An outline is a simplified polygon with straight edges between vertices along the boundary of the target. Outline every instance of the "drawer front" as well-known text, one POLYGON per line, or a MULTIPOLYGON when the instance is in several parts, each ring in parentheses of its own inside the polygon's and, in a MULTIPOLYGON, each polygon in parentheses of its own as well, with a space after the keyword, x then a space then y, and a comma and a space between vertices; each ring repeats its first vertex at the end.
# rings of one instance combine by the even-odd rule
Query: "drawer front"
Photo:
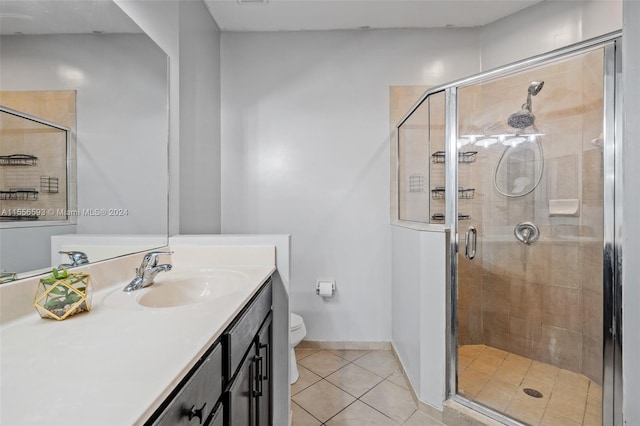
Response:
POLYGON ((196 425, 202 424, 207 420, 222 392, 222 345, 218 344, 170 403, 154 424, 163 426, 196 425))
POLYGON ((221 402, 217 408, 215 412, 213 413, 209 423, 208 422, 208 426, 223 426, 224 424, 224 406, 221 402))
POLYGON ((235 373, 239 365, 266 317, 271 310, 272 298, 272 293, 271 280, 269 280, 256 297, 251 305, 225 335, 225 340, 229 357, 225 371, 227 380, 231 379, 235 373))

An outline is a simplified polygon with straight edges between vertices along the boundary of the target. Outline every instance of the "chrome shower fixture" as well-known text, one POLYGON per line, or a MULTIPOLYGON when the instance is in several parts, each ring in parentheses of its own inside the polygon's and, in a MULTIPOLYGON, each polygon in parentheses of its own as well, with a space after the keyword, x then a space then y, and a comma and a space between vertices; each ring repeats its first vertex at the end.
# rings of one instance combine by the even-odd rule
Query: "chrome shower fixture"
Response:
POLYGON ((528 88, 528 93, 526 103, 522 105, 521 110, 516 112, 509 116, 507 122, 510 127, 515 128, 521 131, 524 129, 533 125, 535 121, 535 116, 532 111, 532 103, 531 98, 540 92, 544 85, 544 81, 532 81, 528 88))

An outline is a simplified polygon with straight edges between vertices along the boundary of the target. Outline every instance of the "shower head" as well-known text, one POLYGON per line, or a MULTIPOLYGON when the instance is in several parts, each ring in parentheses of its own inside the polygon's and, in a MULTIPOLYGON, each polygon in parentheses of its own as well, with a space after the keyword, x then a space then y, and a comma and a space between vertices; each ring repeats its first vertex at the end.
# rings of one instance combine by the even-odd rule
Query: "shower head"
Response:
POLYGON ((507 122, 510 127, 521 130, 533 125, 535 121, 535 115, 525 108, 524 108, 519 111, 514 113, 509 116, 507 122))
POLYGON ((527 99, 525 104, 523 104, 521 110, 514 113, 509 116, 507 122, 510 127, 522 130, 534 124, 535 120, 535 116, 532 111, 532 106, 531 97, 537 95, 543 87, 545 81, 534 81, 529 84, 527 99))
POLYGON ((532 82, 531 82, 528 89, 528 93, 533 96, 537 95, 540 92, 544 85, 544 81, 534 81, 532 82))

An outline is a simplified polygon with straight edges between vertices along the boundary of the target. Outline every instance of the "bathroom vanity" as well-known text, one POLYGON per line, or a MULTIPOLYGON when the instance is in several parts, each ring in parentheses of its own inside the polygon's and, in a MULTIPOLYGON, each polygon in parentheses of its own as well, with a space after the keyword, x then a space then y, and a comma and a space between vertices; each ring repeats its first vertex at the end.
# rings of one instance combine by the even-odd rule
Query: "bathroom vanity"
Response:
POLYGON ((154 285, 128 293, 122 291, 143 255, 133 255, 76 269, 90 274, 94 290, 92 312, 76 315, 64 321, 42 320, 31 306, 37 279, 0 285, 1 318, 1 388, 0 423, 15 425, 238 425, 270 425, 288 416, 288 395, 287 358, 288 346, 281 336, 288 336, 287 323, 280 320, 289 314, 282 311, 282 280, 275 266, 275 247, 171 247, 173 270, 157 275, 154 285))
POLYGON ((168 426, 201 424, 215 426, 230 425, 265 426, 271 424, 271 413, 270 386, 272 350, 271 317, 272 283, 270 278, 224 332, 221 338, 214 343, 146 424, 168 426))

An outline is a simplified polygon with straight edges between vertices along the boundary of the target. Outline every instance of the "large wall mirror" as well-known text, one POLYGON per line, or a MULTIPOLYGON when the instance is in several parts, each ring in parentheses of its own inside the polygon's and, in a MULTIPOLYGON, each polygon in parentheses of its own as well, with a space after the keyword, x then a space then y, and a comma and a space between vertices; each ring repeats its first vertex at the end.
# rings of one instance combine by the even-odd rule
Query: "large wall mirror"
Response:
POLYGON ((45 133, 44 126, 31 121, 21 128, 15 118, 0 120, 0 185, 2 217, 0 221, 0 269, 5 277, 15 274, 20 278, 44 272, 71 260, 57 251, 84 251, 92 262, 167 245, 168 227, 168 57, 112 0, 52 0, 44 1, 0 0, 0 105, 6 109, 70 130, 66 148, 52 149, 55 144, 64 147, 64 142, 49 142, 49 135, 34 143, 33 133, 45 133))

